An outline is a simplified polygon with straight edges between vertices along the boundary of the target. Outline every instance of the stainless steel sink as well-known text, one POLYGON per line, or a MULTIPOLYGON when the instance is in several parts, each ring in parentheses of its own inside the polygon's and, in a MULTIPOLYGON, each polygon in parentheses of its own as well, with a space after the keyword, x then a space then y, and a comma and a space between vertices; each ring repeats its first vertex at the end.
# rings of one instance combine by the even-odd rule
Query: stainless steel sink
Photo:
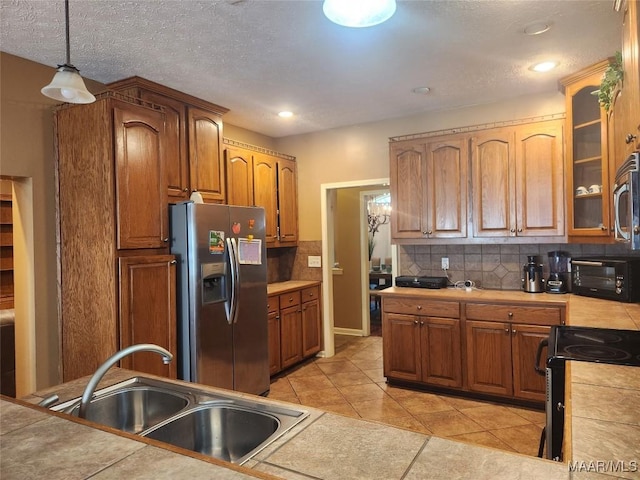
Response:
POLYGON ((244 457, 255 450, 275 433, 280 426, 280 421, 275 416, 231 405, 209 405, 194 408, 145 434, 145 436, 177 446, 217 458, 236 463, 242 463, 244 457))
MULTIPOLYGON (((119 384, 97 391, 87 410, 88 420, 224 460, 239 464, 243 463, 307 417, 308 411, 286 408, 240 396, 215 394, 203 390, 142 377, 136 377, 119 384)), ((80 397, 52 407, 50 409, 78 416, 80 397)))

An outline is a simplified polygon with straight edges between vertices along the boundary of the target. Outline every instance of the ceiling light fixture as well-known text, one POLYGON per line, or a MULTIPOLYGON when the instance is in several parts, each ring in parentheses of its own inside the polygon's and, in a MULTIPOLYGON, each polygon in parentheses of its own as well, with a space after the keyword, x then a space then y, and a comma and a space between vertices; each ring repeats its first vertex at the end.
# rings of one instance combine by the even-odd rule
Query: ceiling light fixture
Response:
POLYGON ((282 118, 289 118, 293 116, 293 112, 289 111, 282 111, 278 113, 278 116, 282 118))
POLYGON ((529 69, 536 72, 547 72, 557 67, 558 63, 557 62, 549 61, 544 61, 546 62, 542 62, 532 65, 529 69))
POLYGON ((413 89, 412 90, 413 93, 421 95, 426 95, 430 93, 430 88, 425 86, 421 87, 417 87, 413 89))
POLYGON ((541 34, 547 32, 551 27, 550 23, 540 22, 536 22, 526 26, 523 31, 526 35, 533 36, 541 34))
POLYGON ((97 99, 87 89, 81 76, 78 69, 70 63, 69 18, 69 9, 68 0, 65 0, 66 43, 66 63, 63 65, 58 65, 58 68, 50 84, 41 89, 42 94, 53 99, 65 102, 79 104, 93 103, 97 99))
POLYGON ((323 12, 328 19, 337 24, 348 27, 359 28, 377 25, 389 19, 396 12, 396 0, 324 0, 323 7, 323 12))

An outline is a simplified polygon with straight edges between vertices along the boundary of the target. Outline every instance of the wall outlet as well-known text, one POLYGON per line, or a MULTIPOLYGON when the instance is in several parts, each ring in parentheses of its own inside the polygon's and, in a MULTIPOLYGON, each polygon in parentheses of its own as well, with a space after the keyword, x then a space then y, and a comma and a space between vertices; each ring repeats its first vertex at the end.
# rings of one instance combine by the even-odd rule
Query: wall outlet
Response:
POLYGON ((320 268, 321 266, 321 256, 315 256, 309 255, 308 258, 308 267, 316 267, 320 268))
POLYGON ((449 268, 449 258, 447 257, 442 257, 441 260, 441 264, 442 270, 448 270, 449 268))

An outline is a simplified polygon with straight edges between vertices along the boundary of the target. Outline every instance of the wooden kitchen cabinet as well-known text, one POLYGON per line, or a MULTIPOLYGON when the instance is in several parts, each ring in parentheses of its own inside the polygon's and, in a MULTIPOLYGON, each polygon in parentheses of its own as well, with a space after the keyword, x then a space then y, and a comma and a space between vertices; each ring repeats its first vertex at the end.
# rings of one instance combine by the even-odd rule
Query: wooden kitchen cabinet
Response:
POLYGON ((285 293, 279 294, 273 294, 269 296, 269 344, 270 374, 274 375, 318 353, 322 347, 322 323, 320 303, 321 299, 320 283, 314 285, 295 288, 285 293))
POLYGON ((302 352, 302 313, 300 303, 300 291, 280 295, 280 324, 281 338, 280 342, 281 350, 281 367, 285 369, 301 361, 303 357, 302 352))
POLYGON ((166 129, 166 146, 167 154, 165 159, 167 196, 170 203, 188 199, 193 191, 199 191, 206 203, 226 203, 224 160, 222 154, 222 143, 223 133, 222 116, 228 109, 145 79, 140 77, 131 77, 109 84, 109 88, 134 98, 143 100, 163 107, 165 113, 166 129))
POLYGON ((301 314, 302 332, 302 356, 306 358, 317 353, 321 350, 322 342, 322 337, 320 311, 320 302, 319 286, 314 286, 302 290, 301 293, 302 310, 301 314))
POLYGON ((466 307, 466 326, 467 384, 470 391, 540 402, 545 401, 545 378, 535 373, 535 355, 539 342, 548 337, 550 326, 564 323, 564 312, 558 307, 484 304, 468 303, 466 307))
POLYGON ((279 301, 279 295, 268 296, 268 340, 269 362, 269 367, 270 375, 273 375, 277 373, 281 370, 281 340, 279 301))
POLYGON ((461 342, 460 321, 459 317, 460 307, 457 302, 437 302, 405 298, 385 298, 383 300, 383 344, 384 374, 387 378, 455 388, 462 388, 461 342))
POLYGON ((550 120, 481 131, 473 135, 471 142, 472 213, 474 237, 563 237, 564 230, 563 124, 563 120, 550 120))
MULTIPOLYGON (((137 339, 147 331, 152 339, 159 340, 152 331, 159 326, 148 323, 150 318, 140 305, 146 305, 149 294, 137 279, 138 270, 118 275, 119 257, 143 258, 159 268, 145 271, 166 287, 153 293, 159 308, 171 309, 175 302, 175 290, 167 287, 172 267, 166 266, 169 259, 167 205, 163 172, 164 158, 164 119, 162 111, 138 102, 132 103, 111 91, 100 96, 95 103, 84 105, 62 105, 55 111, 57 213, 59 233, 58 257, 62 371, 64 382, 90 374, 127 342, 127 333, 120 330, 123 320, 137 339)), ((163 329, 168 329, 170 320, 165 313, 161 321, 163 329)))
POLYGON ((620 8, 622 24, 622 47, 623 79, 620 86, 614 91, 614 99, 610 113, 611 127, 611 147, 610 152, 614 158, 614 172, 628 157, 632 152, 640 150, 640 6, 637 0, 623 0, 620 8))
POLYGON ((609 64, 606 60, 560 80, 560 84, 564 87, 566 102, 567 127, 566 138, 567 151, 565 155, 567 182, 566 192, 567 200, 567 216, 568 234, 570 241, 605 241, 611 237, 611 202, 612 182, 609 158, 607 114, 600 105, 597 97, 591 93, 599 89, 602 77, 609 64), (597 185, 601 190, 597 192, 587 191, 593 185, 597 185), (577 192, 578 187, 584 187, 584 192, 577 192))
POLYGON ((227 174, 227 188, 232 204, 261 206, 265 209, 265 226, 266 244, 268 248, 293 246, 297 246, 298 236, 297 166, 294 157, 271 151, 263 148, 241 143, 230 139, 224 139, 227 174))
MULTIPOLYGON (((176 298, 176 261, 174 255, 149 255, 147 256, 128 256, 118 258, 119 272, 120 348, 142 343, 151 343, 162 347, 177 355, 176 298)), ((177 378, 177 358, 166 366, 157 354, 146 352, 140 352, 122 359, 121 367, 171 378, 177 378)))
POLYGON ((467 190, 468 138, 460 136, 425 139, 419 142, 402 142, 390 145, 390 164, 391 180, 390 185, 392 209, 391 216, 392 237, 400 239, 451 238, 463 238, 467 236, 466 196, 467 190))

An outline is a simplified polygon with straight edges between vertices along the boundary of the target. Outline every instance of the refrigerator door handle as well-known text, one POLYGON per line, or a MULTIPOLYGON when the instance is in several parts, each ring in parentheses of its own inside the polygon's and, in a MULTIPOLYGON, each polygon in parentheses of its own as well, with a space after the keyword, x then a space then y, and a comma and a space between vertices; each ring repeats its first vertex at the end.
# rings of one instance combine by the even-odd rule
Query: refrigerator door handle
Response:
POLYGON ((229 259, 231 274, 231 290, 230 311, 227 323, 232 324, 237 322, 237 303, 239 283, 239 271, 238 258, 236 246, 234 239, 227 237, 226 241, 227 243, 227 248, 229 255, 229 259))

